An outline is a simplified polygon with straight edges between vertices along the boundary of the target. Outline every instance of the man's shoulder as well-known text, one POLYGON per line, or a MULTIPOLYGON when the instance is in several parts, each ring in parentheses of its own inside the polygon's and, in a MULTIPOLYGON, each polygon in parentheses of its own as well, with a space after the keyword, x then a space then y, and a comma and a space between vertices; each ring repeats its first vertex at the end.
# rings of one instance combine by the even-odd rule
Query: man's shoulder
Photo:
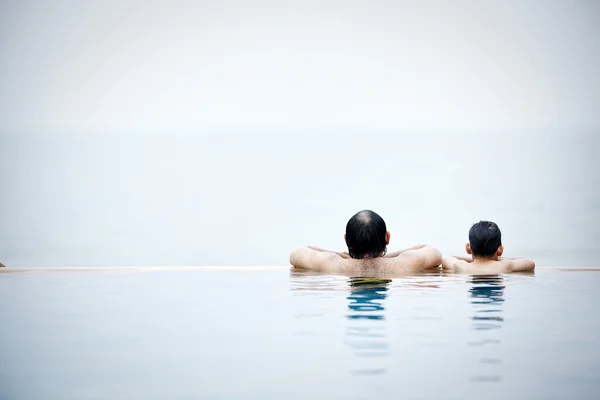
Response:
POLYGON ((357 259, 336 257, 338 258, 332 258, 325 261, 326 269, 330 271, 345 272, 351 273, 354 272, 394 272, 396 265, 389 260, 382 257, 371 259, 357 259))
POLYGON ((416 250, 411 250, 404 252, 398 256, 390 259, 397 268, 412 269, 424 269, 439 266, 442 262, 442 257, 440 251, 431 246, 424 246, 423 248, 416 250))
POLYGON ((348 271, 350 272, 354 270, 360 269, 360 265, 359 260, 349 258, 345 258, 333 253, 322 252, 315 255, 316 259, 315 261, 317 262, 320 270, 324 272, 343 272, 348 271))
POLYGON ((378 260, 379 262, 378 267, 385 270, 392 271, 403 271, 418 270, 422 269, 422 261, 423 257, 418 254, 408 254, 404 253, 396 257, 390 258, 383 258, 378 260))

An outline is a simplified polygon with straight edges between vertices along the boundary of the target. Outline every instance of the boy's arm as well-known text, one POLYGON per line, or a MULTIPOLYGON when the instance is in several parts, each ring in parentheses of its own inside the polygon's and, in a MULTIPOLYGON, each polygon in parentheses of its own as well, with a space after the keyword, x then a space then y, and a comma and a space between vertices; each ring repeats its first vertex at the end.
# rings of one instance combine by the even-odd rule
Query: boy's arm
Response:
POLYGON ((510 264, 510 270, 514 272, 534 271, 535 267, 535 263, 531 260, 524 258, 521 257, 517 258, 502 258, 502 260, 508 260, 510 264))
POLYGON ((416 267, 418 269, 423 269, 438 268, 442 261, 442 257, 440 251, 433 246, 425 245, 420 245, 415 248, 404 251, 396 257, 393 257, 399 262, 416 267))
POLYGON ((291 265, 297 268, 307 269, 321 271, 331 269, 337 262, 343 259, 335 253, 329 252, 317 251, 307 247, 301 247, 291 252, 289 260, 291 265))
POLYGON ((459 260, 455 257, 451 256, 444 256, 442 260, 442 269, 448 271, 453 271, 457 268, 455 268, 456 264, 459 260))
POLYGON ((473 261, 473 257, 455 256, 445 256, 442 261, 442 269, 446 271, 459 271, 462 263, 465 268, 464 263, 470 263, 473 261))
POLYGON ((464 261, 469 263, 473 261, 473 260, 472 256, 464 257, 466 256, 454 256, 452 257, 458 260, 463 261, 464 261))

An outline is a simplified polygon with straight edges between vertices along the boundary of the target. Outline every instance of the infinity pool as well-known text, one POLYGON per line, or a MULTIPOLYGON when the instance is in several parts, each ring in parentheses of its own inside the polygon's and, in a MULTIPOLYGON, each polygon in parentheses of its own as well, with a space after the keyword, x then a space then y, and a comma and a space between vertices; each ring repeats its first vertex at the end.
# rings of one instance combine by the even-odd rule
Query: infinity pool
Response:
POLYGON ((553 399, 591 399, 600 398, 600 314, 597 301, 600 284, 600 269, 538 269, 534 275, 476 276, 430 274, 391 279, 332 276, 295 272, 285 268, 188 268, 66 269, 3 270, 0 274, 0 400, 37 399, 77 400, 94 399, 553 399))

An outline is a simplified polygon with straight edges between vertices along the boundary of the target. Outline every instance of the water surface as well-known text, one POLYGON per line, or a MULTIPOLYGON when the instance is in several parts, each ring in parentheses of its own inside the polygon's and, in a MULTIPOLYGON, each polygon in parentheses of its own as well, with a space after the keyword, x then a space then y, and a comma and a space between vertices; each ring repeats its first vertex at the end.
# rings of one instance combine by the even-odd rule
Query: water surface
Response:
POLYGON ((290 271, 286 268, 257 269, 181 268, 79 269, 64 268, 0 273, 0 399, 5 400, 28 399, 263 399, 267 398, 306 399, 461 399, 465 398, 514 399, 597 399, 600 373, 600 315, 595 308, 600 272, 590 269, 538 269, 534 275, 475 276, 431 274, 390 279, 332 276, 290 271))

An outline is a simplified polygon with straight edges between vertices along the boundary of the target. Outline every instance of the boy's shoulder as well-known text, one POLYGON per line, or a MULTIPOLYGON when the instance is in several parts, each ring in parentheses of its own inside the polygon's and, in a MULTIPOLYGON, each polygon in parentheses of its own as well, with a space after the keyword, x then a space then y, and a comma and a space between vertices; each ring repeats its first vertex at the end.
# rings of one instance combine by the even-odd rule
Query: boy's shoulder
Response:
POLYGON ((504 260, 484 260, 486 261, 475 260, 471 262, 456 259, 448 266, 447 270, 459 273, 478 274, 493 274, 511 272, 511 264, 504 260))
POLYGON ((486 271, 487 272, 500 273, 511 272, 511 264, 509 260, 486 260, 484 261, 476 260, 469 264, 476 270, 486 271))

